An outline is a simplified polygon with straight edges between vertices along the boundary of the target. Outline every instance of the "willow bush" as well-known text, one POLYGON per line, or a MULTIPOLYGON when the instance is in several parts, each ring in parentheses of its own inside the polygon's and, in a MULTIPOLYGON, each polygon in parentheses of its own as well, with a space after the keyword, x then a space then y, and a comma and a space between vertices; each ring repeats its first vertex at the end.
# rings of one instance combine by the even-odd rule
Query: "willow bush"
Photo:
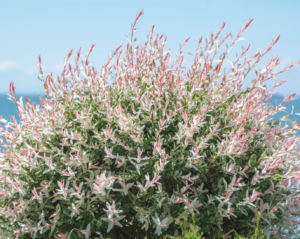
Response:
POLYGON ((261 226, 268 238, 292 238, 298 224, 299 190, 299 139, 295 134, 300 125, 291 121, 293 125, 281 127, 280 122, 289 120, 288 115, 275 122, 268 123, 273 115, 285 109, 282 105, 295 99, 295 94, 285 98, 275 109, 269 102, 274 89, 286 81, 282 81, 266 92, 264 82, 300 63, 290 64, 278 73, 273 70, 280 62, 277 56, 268 61, 265 69, 261 70, 256 65, 273 47, 279 36, 263 52, 259 51, 249 58, 245 55, 251 46, 245 47, 234 62, 227 59, 231 67, 224 69, 223 65, 227 54, 253 20, 251 19, 226 46, 226 50, 216 59, 217 52, 232 33, 219 37, 226 23, 204 43, 200 38, 190 69, 183 67, 184 57, 183 49, 189 39, 185 40, 173 62, 169 51, 165 51, 166 36, 154 33, 154 25, 150 31, 147 42, 140 46, 135 46, 134 36, 136 23, 141 15, 142 10, 135 19, 126 48, 117 47, 99 73, 95 69, 88 60, 94 43, 79 68, 80 49, 75 58, 75 67, 67 63, 73 51, 65 58, 62 74, 54 80, 52 73, 44 78, 41 56, 37 65, 40 72, 39 77, 45 88, 45 98, 40 97, 40 106, 33 103, 27 98, 25 103, 16 95, 15 85, 11 82, 9 99, 17 105, 20 123, 14 118, 1 120, 5 125, 1 127, 0 182, 0 218, 1 238, 115 238, 158 238, 181 235, 180 225, 186 217, 188 229, 192 224, 191 214, 195 214, 195 224, 205 238, 224 238, 232 236, 234 231, 247 238, 255 232, 255 207, 259 208, 261 226), (246 74, 256 69, 256 77, 246 91, 240 93, 246 74))

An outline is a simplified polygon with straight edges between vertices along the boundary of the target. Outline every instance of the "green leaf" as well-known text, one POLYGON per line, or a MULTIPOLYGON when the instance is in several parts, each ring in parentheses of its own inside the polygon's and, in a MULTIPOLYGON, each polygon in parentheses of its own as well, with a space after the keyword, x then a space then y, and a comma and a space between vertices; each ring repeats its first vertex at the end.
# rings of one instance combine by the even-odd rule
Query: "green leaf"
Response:
POLYGON ((254 163, 255 165, 256 159, 256 155, 254 154, 252 154, 249 160, 249 163, 252 167, 253 165, 254 163))
POLYGON ((276 175, 272 177, 276 180, 279 180, 283 177, 280 175, 276 175))
POLYGON ((268 149, 266 149, 262 155, 261 158, 263 158, 267 156, 268 155, 267 152, 268 154, 268 149))
POLYGON ((275 127, 276 126, 280 124, 280 122, 281 121, 277 120, 275 121, 274 122, 275 127))
POLYGON ((220 180, 218 182, 218 188, 220 188, 221 190, 222 186, 222 182, 224 179, 225 178, 220 178, 220 180))
POLYGON ((225 190, 227 190, 227 186, 228 188, 226 180, 223 178, 224 186, 225 186, 225 190))
POLYGON ((239 209, 244 215, 248 216, 248 214, 247 210, 243 209, 245 208, 239 207, 239 209))
POLYGON ((72 232, 70 235, 70 239, 77 239, 78 237, 72 232))
MULTIPOLYGON (((214 153, 216 150, 214 144, 211 144, 210 147, 211 151, 214 153)), ((210 138, 213 140, 214 140, 214 137, 210 138)))
POLYGON ((136 196, 135 196, 130 192, 128 192, 128 196, 131 201, 134 202, 136 200, 136 196))
POLYGON ((226 104, 225 103, 222 107, 222 111, 223 111, 228 108, 228 105, 226 104))
POLYGON ((133 165, 129 165, 131 166, 128 166, 128 170, 135 171, 136 169, 133 165))
POLYGON ((31 178, 33 177, 30 177, 28 174, 27 176, 30 181, 30 182, 34 182, 35 181, 31 178))

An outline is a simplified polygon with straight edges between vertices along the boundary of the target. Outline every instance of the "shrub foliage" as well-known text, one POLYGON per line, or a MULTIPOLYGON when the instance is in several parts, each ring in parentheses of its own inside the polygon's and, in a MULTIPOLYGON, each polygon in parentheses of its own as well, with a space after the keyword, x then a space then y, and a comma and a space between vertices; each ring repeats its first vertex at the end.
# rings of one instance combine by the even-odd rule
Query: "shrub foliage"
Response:
POLYGON ((9 98, 18 106, 20 124, 12 117, 10 122, 1 118, 6 127, 1 127, 0 184, 0 225, 2 238, 59 238, 158 238, 181 235, 180 225, 186 217, 188 228, 192 225, 192 213, 200 234, 207 238, 224 238, 233 235, 234 231, 247 238, 255 232, 255 207, 259 208, 262 228, 267 237, 292 238, 299 214, 299 186, 295 184, 299 178, 299 140, 294 133, 300 126, 293 121, 291 126, 281 127, 280 121, 289 120, 287 116, 276 122, 268 123, 272 116, 284 109, 283 105, 293 100, 296 93, 288 97, 274 109, 269 103, 273 88, 282 85, 282 81, 266 92, 264 82, 300 63, 290 64, 278 73, 273 70, 280 62, 277 56, 267 62, 266 68, 256 73, 256 77, 246 91, 239 93, 246 75, 257 67, 257 63, 272 49, 279 36, 262 52, 258 52, 248 59, 245 55, 250 48, 242 49, 241 55, 224 70, 225 59, 230 50, 253 20, 242 26, 238 34, 217 60, 217 52, 231 34, 226 34, 223 39, 219 37, 225 22, 216 35, 212 34, 204 45, 201 36, 191 66, 188 70, 183 66, 184 58, 183 49, 189 38, 181 45, 179 53, 172 62, 170 51, 165 51, 166 37, 158 34, 154 36, 154 25, 145 44, 135 47, 134 33, 137 20, 141 16, 142 10, 134 21, 123 59, 121 45, 113 52, 99 74, 87 59, 95 46, 93 45, 79 67, 80 49, 75 59, 75 67, 67 64, 72 52, 66 57, 62 74, 54 80, 51 72, 45 79, 39 56, 39 78, 45 87, 45 98, 40 98, 40 106, 33 103, 27 98, 25 105, 15 92, 15 86, 11 82, 9 98), (114 56, 117 62, 111 63, 114 56))

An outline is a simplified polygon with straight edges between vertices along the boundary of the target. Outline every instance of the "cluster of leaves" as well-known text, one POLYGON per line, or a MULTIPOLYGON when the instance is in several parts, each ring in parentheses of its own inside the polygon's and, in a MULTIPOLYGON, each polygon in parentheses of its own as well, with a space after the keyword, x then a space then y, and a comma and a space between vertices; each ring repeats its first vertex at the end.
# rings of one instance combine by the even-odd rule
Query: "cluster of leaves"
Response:
MULTIPOLYGON (((260 216, 258 214, 258 210, 256 207, 255 211, 256 221, 256 227, 254 235, 252 235, 250 239, 265 239, 266 237, 266 236, 263 231, 260 227, 259 223, 260 219, 260 216)), ((235 238, 238 239, 248 239, 244 237, 239 235, 235 232, 235 238)))
MULTIPOLYGON (((169 51, 164 51, 166 37, 157 35, 153 37, 154 25, 150 31, 147 42, 143 46, 134 48, 134 36, 136 22, 143 12, 139 13, 132 27, 129 42, 126 48, 124 60, 120 60, 122 51, 120 46, 113 52, 99 74, 88 61, 93 45, 79 68, 80 49, 75 59, 76 68, 66 64, 72 54, 72 50, 65 59, 62 73, 55 83, 51 74, 44 79, 40 56, 38 66, 40 72, 39 79, 44 83, 45 99, 40 99, 41 108, 26 98, 26 103, 16 97, 15 85, 11 82, 9 98, 18 106, 20 125, 13 117, 11 122, 1 119, 6 127, 1 127, 0 182, 0 229, 2 238, 56 238, 60 239, 93 238, 162 238, 166 236, 178 236, 182 231, 180 226, 184 219, 195 213, 194 221, 203 237, 222 238, 231 234, 234 229, 239 235, 249 237, 255 232, 255 207, 259 208, 262 228, 267 237, 280 238, 292 238, 296 233, 294 229, 298 222, 300 201, 298 195, 300 188, 295 184, 299 178, 299 139, 294 135, 300 125, 293 122, 292 126, 281 128, 280 122, 289 119, 284 116, 280 121, 268 123, 271 116, 283 110, 283 105, 293 100, 294 94, 286 98, 278 107, 270 109, 266 87, 261 85, 267 80, 297 64, 287 66, 280 73, 273 72, 273 68, 279 64, 278 58, 272 58, 246 91, 240 94, 243 79, 275 44, 279 37, 263 53, 258 52, 247 61, 244 55, 250 48, 243 49, 241 55, 232 65, 227 73, 221 74, 221 67, 227 54, 253 19, 245 25, 218 60, 213 60, 219 48, 231 34, 227 34, 223 40, 218 38, 225 25, 202 46, 201 36, 191 68, 185 75, 183 48, 188 38, 180 48, 180 53, 171 65, 169 51), (114 56, 118 57, 115 64, 110 63, 114 56), (115 82, 110 87, 110 80, 113 76, 115 82), (243 64, 236 64, 243 60, 243 64), (214 69, 214 62, 218 63, 214 69)), ((187 226, 192 228, 192 222, 188 219, 187 226)))
MULTIPOLYGON (((203 237, 203 233, 201 233, 201 235, 198 233, 199 227, 195 225, 194 214, 192 216, 193 224, 188 232, 186 229, 186 224, 187 220, 185 218, 185 224, 183 229, 183 225, 181 224, 182 233, 184 233, 180 236, 176 238, 181 239, 206 239, 203 237)), ((265 239, 266 237, 259 225, 260 216, 258 214, 258 210, 256 207, 255 212, 256 222, 256 226, 255 233, 249 239, 265 239)), ((237 234, 239 233, 235 232, 235 238, 238 239, 248 239, 246 238, 244 237, 237 234)), ((224 236, 224 238, 231 238, 231 236, 224 236)), ((167 239, 167 237, 164 237, 164 239, 167 239)), ((174 237, 171 237, 171 239, 174 239, 174 237)), ((144 238, 147 239, 147 238, 148 237, 144 238)))

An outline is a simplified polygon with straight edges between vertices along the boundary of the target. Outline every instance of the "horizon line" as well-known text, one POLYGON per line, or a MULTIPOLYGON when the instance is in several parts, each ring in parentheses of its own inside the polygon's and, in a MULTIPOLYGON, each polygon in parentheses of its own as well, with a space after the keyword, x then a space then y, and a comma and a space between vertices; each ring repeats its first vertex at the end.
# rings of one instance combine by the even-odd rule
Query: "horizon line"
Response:
MULTIPOLYGON (((21 93, 17 93, 17 98, 18 96, 18 95, 23 96, 30 95, 34 95, 38 96, 39 95, 43 96, 45 95, 44 91, 43 93, 33 92, 19 92, 21 93)), ((289 95, 285 93, 273 93, 272 95, 272 99, 274 97, 279 97, 284 98, 284 96, 285 94, 287 98, 289 95)), ((6 97, 9 93, 0 92, 0 95, 6 95, 6 97)), ((300 97, 300 93, 298 94, 296 94, 295 97, 300 97)), ((239 93, 241 93, 244 91, 239 91, 239 93)))

